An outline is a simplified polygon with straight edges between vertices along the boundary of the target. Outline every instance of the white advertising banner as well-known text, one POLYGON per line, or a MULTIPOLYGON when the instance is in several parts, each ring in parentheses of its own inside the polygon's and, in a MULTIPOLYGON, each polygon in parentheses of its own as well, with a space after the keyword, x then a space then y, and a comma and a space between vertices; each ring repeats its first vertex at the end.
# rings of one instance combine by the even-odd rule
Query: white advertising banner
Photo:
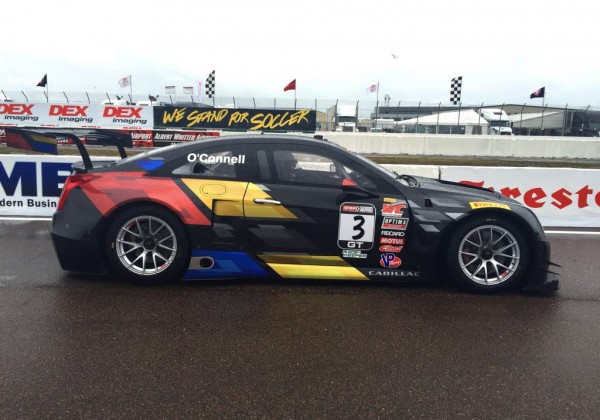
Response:
POLYGON ((451 181, 475 185, 495 190, 522 203, 531 209, 539 218, 543 226, 556 227, 600 227, 600 170, 586 169, 554 168, 485 167, 451 166, 440 166, 441 179, 451 181))
POLYGON ((0 216, 33 216, 48 217, 52 215, 57 207, 58 199, 66 179, 71 172, 71 165, 82 158, 77 156, 48 156, 0 155, 0 216))
POLYGON ((93 104, 63 104, 41 103, 11 103, 0 103, 0 125, 38 127, 43 126, 81 128, 152 128, 154 123, 152 107, 93 104))
MULTIPOLYGON (((443 166, 439 168, 441 179, 470 184, 492 189, 517 200, 533 210, 545 227, 600 227, 600 170, 535 168, 473 167, 443 166)), ((62 156, 0 155, 0 216, 32 216, 49 217, 55 212, 61 190, 74 162, 82 160, 80 156, 62 156)))

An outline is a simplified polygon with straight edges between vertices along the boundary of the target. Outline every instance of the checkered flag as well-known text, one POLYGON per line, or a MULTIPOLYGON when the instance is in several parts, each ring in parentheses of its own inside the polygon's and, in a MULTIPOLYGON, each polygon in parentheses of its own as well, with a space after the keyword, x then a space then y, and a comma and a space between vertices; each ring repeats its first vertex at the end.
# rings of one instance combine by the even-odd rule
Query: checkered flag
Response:
POLYGON ((209 75, 205 83, 206 92, 206 96, 209 98, 213 98, 215 94, 215 70, 213 70, 209 75))
POLYGON ((462 80, 462 76, 460 76, 456 78, 453 78, 451 82, 450 101, 453 105, 455 105, 459 104, 461 100, 462 80))

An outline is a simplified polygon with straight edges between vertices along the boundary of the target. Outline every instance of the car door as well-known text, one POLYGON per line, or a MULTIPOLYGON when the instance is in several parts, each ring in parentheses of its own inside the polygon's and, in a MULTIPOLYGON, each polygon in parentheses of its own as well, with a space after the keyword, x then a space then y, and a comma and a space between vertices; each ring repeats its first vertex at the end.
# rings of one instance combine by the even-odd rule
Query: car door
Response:
POLYGON ((287 278, 320 278, 367 279, 368 267, 391 268, 400 266, 398 254, 402 249, 408 222, 408 208, 401 194, 376 174, 340 153, 329 149, 306 145, 268 144, 258 148, 255 160, 260 168, 256 181, 250 186, 244 199, 244 208, 250 246, 257 257, 266 263, 280 275, 287 278))
POLYGON ((210 226, 190 226, 193 248, 224 250, 243 250, 247 248, 246 231, 244 227, 243 208, 243 198, 247 188, 252 165, 247 156, 247 146, 242 144, 225 144, 208 147, 201 146, 195 151, 186 155, 185 160, 173 169, 172 175, 198 208, 210 221, 210 226))

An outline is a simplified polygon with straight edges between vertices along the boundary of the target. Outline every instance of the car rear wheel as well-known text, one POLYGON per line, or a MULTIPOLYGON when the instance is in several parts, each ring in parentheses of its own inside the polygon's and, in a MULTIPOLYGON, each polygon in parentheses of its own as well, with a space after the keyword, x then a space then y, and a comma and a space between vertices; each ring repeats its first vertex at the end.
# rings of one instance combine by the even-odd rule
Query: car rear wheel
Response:
POLYGON ((469 290, 484 293, 493 293, 509 289, 522 281, 526 270, 527 262, 527 245, 525 237, 516 225, 508 220, 497 218, 476 218, 460 226, 450 240, 447 257, 447 264, 453 278, 459 285, 469 290))
POLYGON ((182 275, 189 258, 189 247, 185 230, 181 222, 172 214, 166 210, 158 207, 146 205, 129 209, 122 213, 113 220, 108 231, 107 240, 107 255, 109 263, 114 272, 122 278, 128 281, 144 285, 156 285, 179 279, 182 275))

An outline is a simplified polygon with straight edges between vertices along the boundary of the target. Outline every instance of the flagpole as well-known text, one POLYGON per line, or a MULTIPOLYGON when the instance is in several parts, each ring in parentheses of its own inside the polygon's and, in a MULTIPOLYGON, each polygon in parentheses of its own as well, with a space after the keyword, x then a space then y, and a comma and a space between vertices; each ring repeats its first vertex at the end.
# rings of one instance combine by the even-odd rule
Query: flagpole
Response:
POLYGON ((375 129, 377 129, 378 110, 378 104, 379 86, 379 80, 377 83, 376 104, 375 123, 375 129))
POLYGON ((132 86, 132 76, 130 73, 129 77, 130 91, 130 100, 133 105, 133 101, 132 86))

